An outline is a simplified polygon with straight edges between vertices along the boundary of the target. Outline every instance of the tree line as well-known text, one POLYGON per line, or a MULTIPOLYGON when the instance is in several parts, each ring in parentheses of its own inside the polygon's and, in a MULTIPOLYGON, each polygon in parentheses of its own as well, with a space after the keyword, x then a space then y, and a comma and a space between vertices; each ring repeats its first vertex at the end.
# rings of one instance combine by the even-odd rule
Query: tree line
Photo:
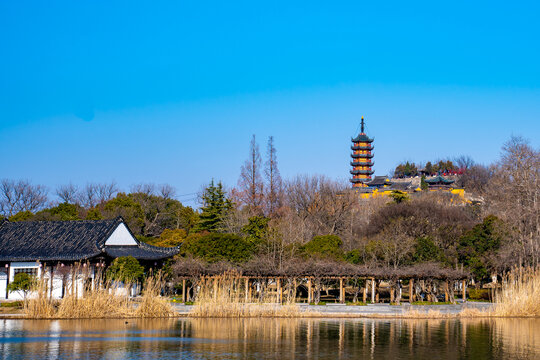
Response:
POLYGON ((386 198, 360 199, 348 184, 317 175, 301 175, 279 182, 279 186, 272 187, 268 174, 271 162, 275 173, 279 174, 273 139, 269 140, 266 163, 261 158, 254 136, 249 147, 249 156, 242 168, 237 186, 227 192, 220 183, 212 183, 205 189, 204 202, 200 214, 207 225, 199 224, 198 231, 186 236, 180 261, 202 261, 209 266, 226 262, 240 266, 244 264, 272 264, 274 271, 291 268, 291 264, 330 262, 337 267, 342 263, 372 268, 396 269, 435 263, 442 269, 467 269, 478 282, 489 281, 493 274, 499 274, 517 265, 537 265, 540 254, 539 164, 540 153, 521 138, 512 137, 503 147, 501 157, 489 166, 478 166, 466 156, 458 162, 462 170, 457 183, 483 201, 472 205, 447 192, 422 192, 386 198))
POLYGON ((166 230, 181 230, 187 233, 193 229, 198 220, 198 213, 190 207, 183 206, 181 202, 174 198, 175 194, 175 189, 171 185, 140 184, 133 186, 129 192, 122 192, 114 182, 106 183, 90 183, 81 188, 71 184, 57 186, 55 193, 60 201, 49 201, 47 189, 41 185, 34 185, 25 180, 16 180, 2 179, 0 183, 0 216, 12 221, 66 221, 111 219, 122 216, 132 231, 141 239, 158 237, 166 230))
POLYGON ((492 274, 502 272, 516 265, 538 264, 540 253, 539 165, 540 153, 523 139, 514 137, 504 144, 500 158, 490 166, 480 166, 465 157, 466 166, 458 178, 458 184, 484 201, 468 205, 452 194, 443 192, 422 192, 386 198, 360 199, 347 183, 333 180, 321 175, 299 175, 284 181, 280 175, 274 138, 268 138, 264 160, 254 135, 245 162, 241 168, 237 185, 227 190, 219 180, 210 181, 200 195, 201 209, 186 208, 175 197, 175 190, 168 185, 141 184, 133 187, 130 192, 121 192, 115 184, 89 184, 81 188, 70 184, 58 187, 55 192, 61 201, 50 205, 45 187, 24 181, 2 180, 0 187, 0 214, 12 221, 103 219, 122 216, 139 239, 158 246, 181 246, 181 252, 171 269, 186 269, 182 264, 226 264, 237 266, 248 264, 271 264, 278 272, 293 268, 295 264, 311 264, 331 263, 333 267, 351 265, 369 268, 399 269, 430 264, 442 269, 467 269, 479 281, 487 281, 492 274))
POLYGON ((439 174, 452 175, 461 175, 475 167, 482 166, 475 163, 471 157, 464 155, 462 155, 452 160, 450 159, 445 159, 432 162, 430 160, 424 164, 422 163, 415 164, 417 163, 407 161, 403 163, 399 163, 394 170, 392 174, 393 177, 400 178, 414 177, 422 174, 430 176, 439 174))

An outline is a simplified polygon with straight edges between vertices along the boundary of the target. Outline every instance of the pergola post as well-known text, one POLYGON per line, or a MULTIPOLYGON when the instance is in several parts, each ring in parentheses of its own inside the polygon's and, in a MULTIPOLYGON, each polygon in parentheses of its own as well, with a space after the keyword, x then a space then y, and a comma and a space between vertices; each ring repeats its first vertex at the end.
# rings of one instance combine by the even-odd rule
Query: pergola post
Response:
POLYGON ((312 301, 312 283, 311 278, 308 278, 307 288, 308 292, 308 303, 309 305, 312 301))
POLYGON ((247 303, 249 299, 249 278, 246 277, 244 280, 245 284, 245 302, 247 303))
POLYGON ((343 282, 343 278, 341 278, 339 279, 340 287, 340 303, 344 303, 345 301, 344 289, 343 282))
POLYGON ((365 282, 365 286, 363 288, 363 303, 366 303, 367 302, 367 298, 368 282, 369 280, 366 279, 365 282))
POLYGON ((281 304, 282 302, 282 296, 281 283, 281 279, 279 278, 276 279, 277 289, 277 302, 281 304))
POLYGON ((412 277, 409 281, 409 301, 411 304, 414 300, 414 280, 412 277))
POLYGON ((185 303, 186 301, 186 279, 183 279, 182 282, 182 302, 185 303))
POLYGON ((50 283, 49 296, 51 300, 53 296, 53 287, 54 269, 52 262, 49 267, 50 267, 50 283))
POLYGON ((10 263, 6 263, 5 267, 7 276, 6 285, 6 290, 5 299, 7 300, 9 297, 9 288, 10 272, 10 263))
POLYGON ((375 303, 375 280, 373 277, 371 280, 371 302, 374 303, 375 303))
POLYGON ((464 303, 466 300, 466 294, 467 290, 466 285, 467 287, 467 282, 466 280, 462 280, 462 296, 464 303))
POLYGON ((445 298, 445 302, 449 302, 449 285, 448 280, 445 280, 444 286, 445 298))

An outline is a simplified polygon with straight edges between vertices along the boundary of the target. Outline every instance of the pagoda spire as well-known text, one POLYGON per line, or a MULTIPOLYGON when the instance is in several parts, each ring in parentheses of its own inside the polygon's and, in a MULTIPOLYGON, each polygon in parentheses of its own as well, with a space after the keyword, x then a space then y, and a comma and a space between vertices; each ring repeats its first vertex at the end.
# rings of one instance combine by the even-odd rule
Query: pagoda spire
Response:
POLYGON ((362 115, 361 120, 361 133, 364 133, 364 118, 362 115))

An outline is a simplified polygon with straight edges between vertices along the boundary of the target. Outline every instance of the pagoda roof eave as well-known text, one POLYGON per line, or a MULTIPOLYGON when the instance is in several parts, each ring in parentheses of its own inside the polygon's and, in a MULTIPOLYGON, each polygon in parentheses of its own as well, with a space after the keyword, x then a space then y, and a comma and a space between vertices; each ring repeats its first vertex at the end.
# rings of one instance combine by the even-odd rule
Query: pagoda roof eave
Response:
POLYGON ((364 133, 360 133, 359 135, 354 138, 351 138, 351 141, 354 142, 365 142, 370 143, 374 141, 374 138, 370 138, 365 134, 364 133))

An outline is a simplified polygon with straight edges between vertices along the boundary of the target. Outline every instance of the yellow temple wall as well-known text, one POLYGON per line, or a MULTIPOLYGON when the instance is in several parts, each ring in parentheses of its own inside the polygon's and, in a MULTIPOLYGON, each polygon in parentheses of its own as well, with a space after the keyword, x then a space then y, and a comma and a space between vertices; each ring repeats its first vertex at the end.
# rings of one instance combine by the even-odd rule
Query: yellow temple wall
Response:
MULTIPOLYGON (((359 194, 360 198, 364 199, 384 197, 388 197, 394 190, 386 190, 382 189, 375 189, 370 193, 363 193, 359 194)), ((429 190, 430 191, 440 191, 449 192, 460 197, 464 201, 462 202, 470 203, 470 201, 466 199, 465 194, 465 190, 463 189, 453 188, 448 190, 443 190, 439 189, 429 190)), ((417 191, 423 191, 419 188, 414 190, 417 191)), ((404 193, 404 191, 400 191, 404 193)))

